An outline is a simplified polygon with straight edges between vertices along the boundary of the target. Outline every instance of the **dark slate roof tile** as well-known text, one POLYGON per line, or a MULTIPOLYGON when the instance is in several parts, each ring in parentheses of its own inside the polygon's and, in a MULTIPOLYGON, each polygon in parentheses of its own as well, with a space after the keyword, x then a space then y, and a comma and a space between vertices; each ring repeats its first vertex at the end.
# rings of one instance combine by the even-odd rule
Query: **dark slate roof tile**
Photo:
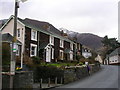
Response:
POLYGON ((116 49, 108 56, 110 56, 119 55, 120 53, 120 47, 116 49))
MULTIPOLYGON (((4 33, 6 34, 2 34, 2 41, 12 42, 13 40, 13 36, 8 33, 4 33)), ((17 43, 21 44, 21 42, 17 40, 17 43)))

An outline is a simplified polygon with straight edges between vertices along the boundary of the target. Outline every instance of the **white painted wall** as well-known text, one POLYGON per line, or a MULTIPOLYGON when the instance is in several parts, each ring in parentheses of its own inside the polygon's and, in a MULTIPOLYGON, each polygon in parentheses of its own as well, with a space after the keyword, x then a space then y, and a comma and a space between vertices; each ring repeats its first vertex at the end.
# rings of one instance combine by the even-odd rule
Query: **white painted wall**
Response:
POLYGON ((95 59, 95 60, 100 62, 102 65, 103 61, 100 55, 98 55, 95 59))
POLYGON ((83 56, 86 58, 88 58, 92 56, 93 55, 89 52, 83 52, 82 55, 83 56))
POLYGON ((119 61, 120 56, 117 55, 109 57, 109 63, 112 64, 120 62, 120 59, 119 61))

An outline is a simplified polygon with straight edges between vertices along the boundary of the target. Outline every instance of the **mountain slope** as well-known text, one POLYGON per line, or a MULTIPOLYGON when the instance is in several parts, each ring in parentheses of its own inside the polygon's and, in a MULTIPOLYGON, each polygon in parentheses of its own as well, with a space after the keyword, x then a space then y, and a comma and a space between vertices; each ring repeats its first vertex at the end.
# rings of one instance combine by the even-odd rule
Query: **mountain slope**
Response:
POLYGON ((101 42, 102 38, 96 35, 88 33, 83 33, 81 34, 77 34, 76 37, 78 41, 78 42, 82 43, 82 44, 87 46, 93 49, 97 49, 96 50, 102 47, 102 43, 101 42))
POLYGON ((77 38, 77 41, 82 44, 89 47, 90 48, 95 49, 93 50, 97 50, 101 48, 102 46, 101 40, 103 39, 103 38, 93 34, 89 33, 81 33, 70 31, 66 29, 62 28, 60 28, 60 31, 64 31, 63 32, 68 34, 68 37, 73 37, 77 38))

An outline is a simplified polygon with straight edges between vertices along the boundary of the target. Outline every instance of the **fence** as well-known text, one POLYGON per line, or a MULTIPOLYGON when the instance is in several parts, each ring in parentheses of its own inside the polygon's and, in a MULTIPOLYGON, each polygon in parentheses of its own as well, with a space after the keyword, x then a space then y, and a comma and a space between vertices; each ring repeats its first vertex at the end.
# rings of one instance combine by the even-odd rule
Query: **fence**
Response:
POLYGON ((39 81, 39 83, 34 83, 33 88, 47 88, 59 86, 63 84, 63 78, 61 76, 60 80, 58 80, 60 79, 56 77, 55 79, 54 77, 54 80, 50 78, 47 79, 47 82, 42 82, 45 81, 45 80, 41 78, 39 81), (59 82, 57 81, 61 81, 59 82))

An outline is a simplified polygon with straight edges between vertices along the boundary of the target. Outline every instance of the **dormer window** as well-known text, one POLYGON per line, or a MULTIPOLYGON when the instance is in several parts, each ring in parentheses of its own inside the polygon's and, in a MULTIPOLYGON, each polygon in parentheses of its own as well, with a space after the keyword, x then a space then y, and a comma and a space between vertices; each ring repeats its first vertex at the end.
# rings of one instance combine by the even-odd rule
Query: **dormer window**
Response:
POLYGON ((17 37, 20 37, 20 29, 21 28, 17 29, 17 37))
POLYGON ((37 31, 33 30, 31 30, 31 40, 33 40, 37 41, 37 31))
POLYGON ((54 37, 52 36, 50 36, 50 44, 53 45, 54 45, 54 37))
POLYGON ((64 45, 64 41, 62 40, 60 40, 60 47, 64 48, 63 47, 64 45))

